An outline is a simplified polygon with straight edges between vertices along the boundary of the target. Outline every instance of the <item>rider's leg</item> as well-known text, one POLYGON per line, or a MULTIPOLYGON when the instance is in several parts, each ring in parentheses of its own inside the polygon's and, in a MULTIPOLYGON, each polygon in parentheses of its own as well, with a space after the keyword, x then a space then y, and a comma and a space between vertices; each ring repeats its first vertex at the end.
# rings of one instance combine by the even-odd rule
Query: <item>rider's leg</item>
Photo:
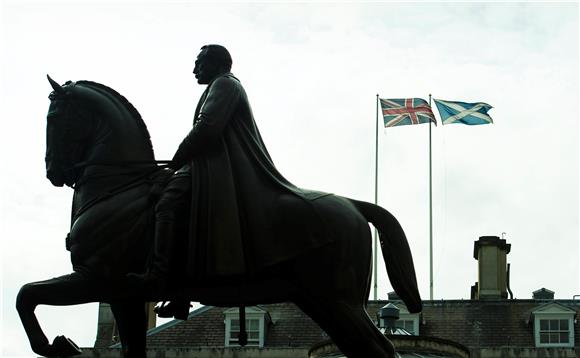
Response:
MULTIPOLYGON (((191 178, 188 171, 178 171, 173 179, 168 186, 161 198, 156 207, 156 236, 155 240, 156 244, 152 270, 160 271, 162 275, 167 275, 170 269, 170 259, 174 244, 175 238, 176 217, 178 212, 188 212, 186 205, 189 205, 191 194, 191 178), (164 237, 173 239, 170 240, 163 240, 164 237)), ((187 320, 189 312, 190 304, 189 300, 181 299, 174 299, 166 305, 162 305, 154 310, 159 317, 166 318, 174 317, 175 319, 187 320)))
POLYGON ((155 235, 152 261, 146 273, 141 275, 130 274, 129 277, 145 288, 161 291, 165 289, 171 265, 175 242, 176 218, 180 211, 186 211, 191 199, 191 177, 189 172, 178 171, 170 180, 167 186, 164 190, 155 208, 156 214, 155 235))
POLYGON ((156 214, 156 221, 154 255, 150 270, 154 273, 159 273, 166 276, 170 270, 172 256, 175 242, 176 220, 179 212, 186 211, 191 199, 191 178, 189 173, 182 173, 178 172, 170 181, 163 193, 155 208, 156 214))

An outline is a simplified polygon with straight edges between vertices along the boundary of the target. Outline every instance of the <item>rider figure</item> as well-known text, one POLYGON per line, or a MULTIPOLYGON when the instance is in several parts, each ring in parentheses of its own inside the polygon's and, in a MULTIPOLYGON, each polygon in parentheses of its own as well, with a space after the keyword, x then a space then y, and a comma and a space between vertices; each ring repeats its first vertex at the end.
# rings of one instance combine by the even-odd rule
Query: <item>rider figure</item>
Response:
MULTIPOLYGON (((251 275, 269 266, 280 264, 314 248, 327 244, 333 240, 329 235, 321 235, 315 219, 310 225, 300 218, 316 216, 311 201, 325 194, 299 189, 283 177, 274 166, 256 125, 246 93, 239 80, 230 72, 232 60, 228 51, 221 45, 204 45, 195 62, 194 73, 198 83, 207 86, 197 105, 192 129, 179 146, 169 166, 175 171, 156 206, 156 223, 153 261, 145 274, 134 275, 143 286, 161 289, 166 285, 173 251, 176 215, 190 208, 190 229, 188 247, 183 250, 186 276, 200 279, 251 275), (280 212, 283 202, 299 205, 301 215, 293 220, 290 214, 280 212)), ((189 302, 180 304, 187 310, 189 302)))
MULTIPOLYGON (((207 139, 198 137, 205 134, 201 127, 211 125, 208 120, 213 120, 204 109, 204 102, 217 101, 209 96, 207 89, 203 94, 197 107, 193 128, 180 145, 168 167, 175 172, 165 188, 155 208, 156 218, 153 259, 146 273, 141 275, 130 275, 141 281, 141 285, 164 290, 170 268, 170 263, 174 245, 176 221, 179 212, 187 211, 191 199, 191 160, 196 154, 197 147, 196 143, 207 139)), ((218 77, 230 72, 232 61, 229 52, 223 47, 219 45, 207 45, 202 47, 196 60, 193 72, 199 84, 208 85, 218 77)), ((167 306, 162 306, 158 313, 162 316, 171 316, 176 314, 176 318, 184 319, 182 314, 188 312, 189 302, 174 302, 167 306)), ((212 97, 221 93, 212 92, 212 97)))

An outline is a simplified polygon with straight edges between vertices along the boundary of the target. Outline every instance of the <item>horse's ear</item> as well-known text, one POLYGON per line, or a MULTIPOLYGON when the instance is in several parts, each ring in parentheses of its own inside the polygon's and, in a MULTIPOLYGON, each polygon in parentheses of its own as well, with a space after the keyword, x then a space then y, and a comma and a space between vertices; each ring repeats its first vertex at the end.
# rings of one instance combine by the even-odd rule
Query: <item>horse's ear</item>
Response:
POLYGON ((57 94, 63 94, 65 91, 63 87, 61 86, 55 81, 47 74, 47 78, 52 87, 57 94))

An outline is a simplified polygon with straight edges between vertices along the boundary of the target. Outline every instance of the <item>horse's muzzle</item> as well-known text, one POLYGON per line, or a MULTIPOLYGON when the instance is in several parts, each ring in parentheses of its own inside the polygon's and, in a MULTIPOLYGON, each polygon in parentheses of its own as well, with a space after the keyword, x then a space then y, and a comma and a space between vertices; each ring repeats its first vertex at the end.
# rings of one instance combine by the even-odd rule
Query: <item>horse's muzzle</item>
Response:
POLYGON ((46 176, 54 186, 58 187, 62 187, 65 183, 65 179, 63 174, 59 170, 58 172, 53 170, 48 169, 46 176))

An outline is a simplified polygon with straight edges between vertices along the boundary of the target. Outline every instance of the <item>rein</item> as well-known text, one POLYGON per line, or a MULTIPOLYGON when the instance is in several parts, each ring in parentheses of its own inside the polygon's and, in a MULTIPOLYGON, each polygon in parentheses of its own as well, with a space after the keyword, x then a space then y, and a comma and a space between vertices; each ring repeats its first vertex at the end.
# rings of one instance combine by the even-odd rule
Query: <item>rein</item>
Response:
MULTIPOLYGON (((73 171, 91 166, 116 166, 118 167, 135 166, 157 164, 162 164, 162 166, 166 166, 167 164, 171 163, 171 160, 156 160, 148 161, 128 160, 126 161, 86 161, 80 162, 66 169, 65 168, 65 172, 73 171)), ((97 178, 103 178, 121 175, 136 174, 140 173, 142 170, 137 170, 133 172, 115 173, 96 175, 89 176, 83 178, 72 186, 73 189, 77 189, 80 185, 85 183, 89 180, 97 178)))
POLYGON ((66 170, 72 170, 86 167, 99 165, 106 166, 133 166, 137 165, 158 164, 167 164, 171 163, 171 160, 160 160, 146 161, 128 160, 126 161, 86 161, 80 162, 69 168, 66 170))

